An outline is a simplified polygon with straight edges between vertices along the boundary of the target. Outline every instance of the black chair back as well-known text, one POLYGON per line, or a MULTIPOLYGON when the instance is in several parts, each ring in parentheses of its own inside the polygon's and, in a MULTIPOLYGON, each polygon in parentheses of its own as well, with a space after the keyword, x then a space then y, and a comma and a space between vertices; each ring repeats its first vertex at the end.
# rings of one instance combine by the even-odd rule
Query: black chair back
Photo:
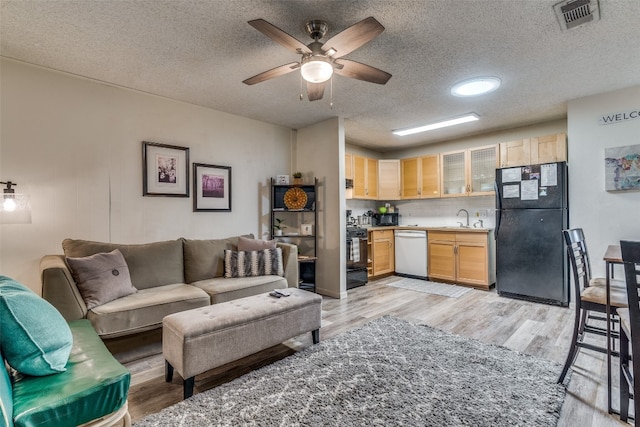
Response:
MULTIPOLYGON (((621 350, 621 362, 624 366, 621 370, 621 376, 626 372, 634 372, 628 376, 633 387, 635 418, 636 416, 635 426, 640 425, 640 355, 640 300, 638 294, 640 290, 640 241, 620 241, 621 252, 624 265, 629 313, 630 335, 627 340, 631 345, 631 361, 632 367, 631 371, 627 365, 629 363, 628 356, 622 357, 623 352, 621 350)), ((621 420, 627 418, 628 391, 621 391, 621 420)), ((621 380, 621 390, 624 386, 621 380)))
POLYGON ((591 276, 591 272, 584 234, 582 228, 577 228, 575 229, 563 230, 563 234, 567 245, 567 249, 571 262, 574 279, 574 285, 576 300, 579 300, 581 289, 589 286, 591 276))

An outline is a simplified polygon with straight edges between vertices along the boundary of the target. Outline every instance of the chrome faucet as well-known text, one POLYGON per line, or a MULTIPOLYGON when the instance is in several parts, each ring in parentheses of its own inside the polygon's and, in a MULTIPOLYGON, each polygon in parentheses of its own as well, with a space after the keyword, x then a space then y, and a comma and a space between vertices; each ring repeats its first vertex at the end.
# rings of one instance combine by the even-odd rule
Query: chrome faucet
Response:
POLYGON ((469 214, 467 210, 465 209, 460 209, 457 214, 456 216, 459 216, 461 212, 464 212, 466 215, 466 227, 469 227, 469 214))

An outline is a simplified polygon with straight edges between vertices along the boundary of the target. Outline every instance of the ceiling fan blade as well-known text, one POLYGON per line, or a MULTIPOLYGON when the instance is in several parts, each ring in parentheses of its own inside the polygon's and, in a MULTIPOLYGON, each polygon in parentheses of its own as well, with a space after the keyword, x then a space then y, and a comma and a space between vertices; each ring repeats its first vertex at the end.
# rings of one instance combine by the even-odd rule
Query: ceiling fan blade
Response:
POLYGON ((343 66, 342 68, 334 67, 334 72, 339 75, 377 84, 386 84, 388 80, 393 76, 386 72, 371 66, 351 60, 345 59, 340 59, 335 61, 338 64, 343 66))
POLYGON ((284 47, 297 53, 311 53, 310 49, 300 41, 277 27, 262 19, 257 19, 247 22, 253 27, 284 47))
POLYGON ((368 42, 384 31, 385 28, 373 17, 369 17, 349 27, 331 38, 322 45, 322 50, 329 53, 333 58, 338 58, 344 56, 368 42), (337 52, 333 54, 329 52, 332 49, 337 52))
POLYGON ((249 78, 243 81, 244 84, 251 85, 256 84, 264 81, 284 75, 296 70, 296 69, 300 68, 300 63, 296 62, 286 64, 269 70, 249 78))
POLYGON ((325 86, 325 82, 321 83, 313 83, 307 82, 307 96, 309 101, 313 101, 322 99, 324 92, 325 86))

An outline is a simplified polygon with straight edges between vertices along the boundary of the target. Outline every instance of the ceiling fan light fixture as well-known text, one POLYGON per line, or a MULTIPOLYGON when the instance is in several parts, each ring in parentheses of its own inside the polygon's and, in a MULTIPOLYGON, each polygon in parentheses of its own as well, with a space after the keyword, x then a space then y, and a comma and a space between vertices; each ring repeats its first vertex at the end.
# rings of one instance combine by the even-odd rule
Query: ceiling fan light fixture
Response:
POLYGON ((404 136, 427 131, 438 129, 446 127, 470 122, 479 120, 479 116, 475 113, 472 113, 459 117, 412 128, 391 131, 394 135, 404 136))
POLYGON ((451 94, 458 97, 469 97, 483 95, 497 90, 501 84, 501 78, 491 76, 489 77, 478 77, 461 81, 451 87, 451 94))
POLYGON ((321 83, 330 79, 333 73, 333 66, 325 57, 311 56, 313 57, 303 58, 301 69, 301 74, 304 80, 311 83, 321 83))

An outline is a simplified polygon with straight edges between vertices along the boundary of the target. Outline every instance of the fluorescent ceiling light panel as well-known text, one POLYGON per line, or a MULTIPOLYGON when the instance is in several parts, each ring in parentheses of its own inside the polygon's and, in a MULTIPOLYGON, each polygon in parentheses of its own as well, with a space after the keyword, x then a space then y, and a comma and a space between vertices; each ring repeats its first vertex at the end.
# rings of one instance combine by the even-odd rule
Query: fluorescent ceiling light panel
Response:
POLYGON ((501 80, 496 77, 479 77, 475 78, 469 79, 456 83, 451 89, 451 93, 455 96, 462 97, 469 97, 481 95, 489 93, 499 88, 501 84, 501 80))
POLYGON ((396 130, 391 133, 396 134, 394 135, 404 136, 413 134, 437 129, 446 127, 470 122, 479 120, 479 116, 475 113, 471 113, 464 116, 430 124, 413 128, 410 128, 402 130, 396 130))

